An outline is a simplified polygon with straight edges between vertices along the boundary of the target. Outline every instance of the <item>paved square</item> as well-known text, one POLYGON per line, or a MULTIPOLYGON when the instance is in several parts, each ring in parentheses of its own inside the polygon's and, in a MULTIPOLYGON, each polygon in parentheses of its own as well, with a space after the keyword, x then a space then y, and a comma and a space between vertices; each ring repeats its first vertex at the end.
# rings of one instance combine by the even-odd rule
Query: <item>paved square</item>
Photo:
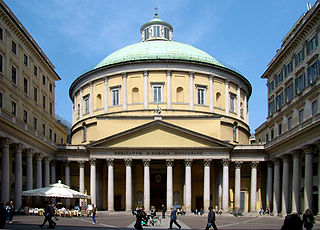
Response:
MULTIPOLYGON (((120 213, 109 214, 104 212, 98 212, 96 219, 97 219, 97 224, 93 226, 91 217, 81 217, 65 218, 61 217, 56 223, 57 223, 56 229, 78 229, 82 230, 91 229, 134 229, 135 217, 130 214, 120 213)), ((217 220, 216 223, 219 229, 257 229, 261 230, 274 229, 280 229, 284 218, 267 216, 249 217, 238 217, 238 218, 231 216, 217 216, 217 220)), ((25 230, 34 229, 42 229, 38 226, 42 223, 44 216, 15 216, 13 224, 8 224, 4 227, 7 229, 21 229, 25 230)), ((205 229, 207 218, 206 216, 197 216, 191 215, 189 216, 178 216, 178 223, 182 225, 182 229, 205 229)), ((145 226, 144 229, 167 229, 169 225, 169 217, 166 217, 166 219, 162 219, 160 227, 145 226)), ((320 229, 320 217, 316 217, 317 222, 314 226, 313 230, 320 229)), ((43 228, 47 230, 47 225, 43 228)), ((175 225, 172 229, 177 229, 175 225)))

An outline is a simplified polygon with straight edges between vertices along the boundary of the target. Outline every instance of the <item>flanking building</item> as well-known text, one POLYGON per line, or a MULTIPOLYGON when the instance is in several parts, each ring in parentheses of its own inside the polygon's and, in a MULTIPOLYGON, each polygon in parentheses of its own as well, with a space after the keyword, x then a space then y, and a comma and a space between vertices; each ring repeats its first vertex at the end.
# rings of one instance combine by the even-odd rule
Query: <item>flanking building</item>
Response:
POLYGON ((14 199, 17 210, 22 204, 21 191, 27 189, 38 188, 49 184, 55 182, 55 171, 52 169, 50 177, 50 162, 54 167, 53 161, 57 145, 62 144, 66 144, 67 134, 66 128, 55 119, 55 81, 61 80, 54 69, 53 65, 29 33, 2 0, 0 2, 0 127, 1 153, 1 201, 6 202, 14 199))
POLYGON ((320 202, 319 196, 320 192, 320 153, 319 149, 320 139, 320 67, 319 56, 320 50, 319 46, 320 16, 320 3, 318 0, 314 6, 301 16, 282 41, 282 46, 269 64, 267 70, 263 73, 262 78, 267 79, 268 97, 268 117, 266 122, 256 129, 256 143, 263 143, 268 156, 266 191, 266 206, 272 210, 274 214, 296 212, 302 212, 307 208, 311 208, 318 214, 320 202))

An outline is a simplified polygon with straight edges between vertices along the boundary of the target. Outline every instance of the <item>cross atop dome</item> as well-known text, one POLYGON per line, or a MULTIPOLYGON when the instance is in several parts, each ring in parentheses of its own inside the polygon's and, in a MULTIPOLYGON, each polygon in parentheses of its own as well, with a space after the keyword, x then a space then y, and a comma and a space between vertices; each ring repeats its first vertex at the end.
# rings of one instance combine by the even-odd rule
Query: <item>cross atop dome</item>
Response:
POLYGON ((155 14, 154 18, 158 18, 158 7, 155 7, 154 10, 155 10, 155 14))

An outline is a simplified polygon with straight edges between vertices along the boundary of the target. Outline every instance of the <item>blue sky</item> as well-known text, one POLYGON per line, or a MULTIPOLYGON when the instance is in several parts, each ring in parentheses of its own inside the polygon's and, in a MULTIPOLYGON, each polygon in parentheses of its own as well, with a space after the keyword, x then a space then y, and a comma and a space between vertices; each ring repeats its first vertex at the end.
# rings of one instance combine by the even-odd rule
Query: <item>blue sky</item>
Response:
POLYGON ((174 40, 180 42, 188 44, 203 50, 218 60, 231 66, 239 72, 250 81, 253 91, 249 101, 251 133, 267 119, 267 95, 266 80, 260 78, 269 63, 281 46, 282 39, 303 13, 307 11, 306 5, 309 1, 313 5, 316 0, 174 0, 42 0, 4 0, 9 7, 23 24, 55 66, 57 72, 62 80, 56 82, 56 113, 71 122, 72 118, 72 105, 69 95, 69 87, 75 79, 92 68, 109 54, 123 47, 140 41, 140 26, 153 18, 155 5, 159 8, 159 18, 170 23, 174 29, 174 40))

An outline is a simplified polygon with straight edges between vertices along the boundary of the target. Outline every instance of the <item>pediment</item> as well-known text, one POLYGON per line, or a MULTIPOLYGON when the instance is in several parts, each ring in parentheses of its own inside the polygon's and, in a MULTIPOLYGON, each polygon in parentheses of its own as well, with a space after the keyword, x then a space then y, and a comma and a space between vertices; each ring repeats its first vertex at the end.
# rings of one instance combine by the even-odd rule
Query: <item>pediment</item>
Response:
POLYGON ((125 131, 89 144, 88 147, 103 148, 173 148, 221 148, 225 147, 229 148, 234 146, 228 143, 201 134, 166 122, 160 121, 154 121, 144 125, 125 131))

